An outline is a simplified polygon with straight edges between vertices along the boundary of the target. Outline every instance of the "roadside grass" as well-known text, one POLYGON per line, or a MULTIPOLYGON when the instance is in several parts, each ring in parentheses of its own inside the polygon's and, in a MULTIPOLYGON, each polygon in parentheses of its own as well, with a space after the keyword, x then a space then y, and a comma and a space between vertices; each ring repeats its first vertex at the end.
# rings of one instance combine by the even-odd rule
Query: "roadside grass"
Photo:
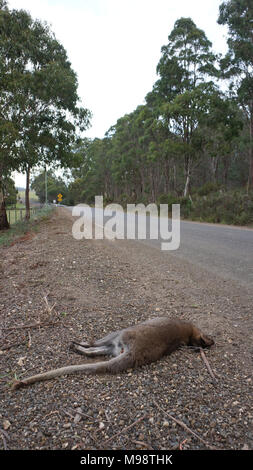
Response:
MULTIPOLYGON (((18 222, 18 221, 22 221, 25 217, 25 205, 20 203, 18 203, 13 206, 8 206, 6 207, 7 217, 9 224, 12 225, 18 222)), ((38 208, 36 207, 31 206, 31 215, 32 217, 32 213, 37 212, 38 208)))
POLYGON ((19 220, 11 225, 10 229, 0 231, 0 246, 8 246, 12 243, 17 239, 23 236, 29 232, 35 232, 38 230, 40 222, 47 220, 50 218, 55 210, 55 207, 49 206, 45 206, 37 210, 35 214, 31 215, 30 221, 19 220))

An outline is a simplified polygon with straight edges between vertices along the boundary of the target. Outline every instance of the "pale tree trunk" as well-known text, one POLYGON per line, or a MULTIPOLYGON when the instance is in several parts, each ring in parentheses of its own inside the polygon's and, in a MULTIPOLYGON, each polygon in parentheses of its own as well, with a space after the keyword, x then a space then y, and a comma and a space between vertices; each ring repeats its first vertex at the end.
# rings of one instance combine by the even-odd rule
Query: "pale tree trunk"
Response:
POLYGON ((187 156, 185 160, 185 170, 186 178, 184 190, 183 196, 186 197, 188 196, 190 184, 191 170, 191 161, 189 156, 187 156))
POLYGON ((219 156, 215 156, 217 157, 211 157, 210 160, 210 165, 212 180, 216 183, 217 180, 218 170, 219 156))
POLYGON ((26 212, 25 219, 28 220, 30 219, 30 202, 29 198, 30 174, 30 168, 28 165, 26 172, 26 183, 25 198, 25 202, 26 212))
POLYGON ((190 177, 190 173, 188 173, 186 177, 186 180, 184 190, 184 194, 183 192, 184 197, 187 197, 189 193, 190 177))

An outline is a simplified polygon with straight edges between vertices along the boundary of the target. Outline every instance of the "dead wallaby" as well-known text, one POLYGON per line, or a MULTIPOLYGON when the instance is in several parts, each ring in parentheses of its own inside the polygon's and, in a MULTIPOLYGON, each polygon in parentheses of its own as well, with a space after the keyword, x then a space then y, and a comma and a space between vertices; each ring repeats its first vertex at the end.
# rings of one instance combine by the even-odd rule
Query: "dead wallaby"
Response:
POLYGON ((72 350, 90 357, 94 357, 100 355, 108 355, 114 357, 107 361, 76 365, 67 366, 29 377, 20 381, 15 381, 13 388, 16 389, 36 382, 51 379, 63 375, 71 374, 77 372, 82 372, 86 374, 111 373, 118 373, 124 370, 153 362, 170 353, 183 345, 206 347, 213 345, 214 341, 209 337, 205 335, 197 328, 188 322, 161 317, 149 320, 139 324, 111 333, 103 338, 94 342, 90 345, 84 342, 81 343, 73 342, 71 346, 72 350))

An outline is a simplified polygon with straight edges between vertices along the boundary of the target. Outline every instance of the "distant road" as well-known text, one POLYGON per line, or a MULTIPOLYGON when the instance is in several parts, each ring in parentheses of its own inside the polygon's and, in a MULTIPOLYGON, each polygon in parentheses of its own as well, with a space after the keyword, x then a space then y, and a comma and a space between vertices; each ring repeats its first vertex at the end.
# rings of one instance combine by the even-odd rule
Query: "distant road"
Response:
MULTIPOLYGON (((200 266, 212 272, 225 279, 230 279, 235 280, 253 287, 253 230, 251 229, 219 225, 185 221, 181 221, 181 241, 180 248, 175 251, 164 251, 164 256, 175 256, 200 266)), ((148 240, 136 240, 136 243, 143 243, 148 245, 154 249, 161 249, 161 240, 148 240)), ((73 208, 69 207, 70 211, 73 208)))

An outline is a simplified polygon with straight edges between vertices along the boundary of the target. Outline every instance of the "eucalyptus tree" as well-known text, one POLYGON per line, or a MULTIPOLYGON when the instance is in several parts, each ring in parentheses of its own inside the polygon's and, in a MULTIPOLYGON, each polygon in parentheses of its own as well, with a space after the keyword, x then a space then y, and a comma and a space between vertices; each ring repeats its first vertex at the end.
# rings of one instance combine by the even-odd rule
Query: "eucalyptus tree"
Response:
MULTIPOLYGON (((167 123, 168 131, 180 137, 181 145, 178 146, 178 152, 184 156, 184 171, 185 175, 184 196, 188 195, 193 164, 198 154, 193 144, 193 136, 198 127, 199 121, 206 109, 210 93, 215 92, 215 86, 213 82, 213 77, 218 75, 215 65, 217 58, 211 49, 212 44, 207 38, 204 32, 195 25, 191 18, 182 18, 177 20, 171 33, 168 38, 168 44, 162 47, 162 56, 157 67, 159 78, 155 85, 153 92, 154 93, 153 102, 158 106, 161 119, 167 123)), ((152 95, 147 95, 147 101, 152 103, 152 95)))
POLYGON ((232 94, 235 93, 239 102, 247 117, 249 129, 249 170, 248 183, 249 187, 253 188, 253 4, 252 0, 229 0, 222 3, 219 8, 219 14, 218 23, 224 25, 228 25, 228 37, 227 41, 228 47, 228 52, 221 62, 221 67, 223 71, 223 77, 230 80, 230 90, 232 94))
MULTIPOLYGON (((75 156, 71 150, 78 137, 77 133, 85 130, 89 124, 90 112, 81 106, 77 92, 78 84, 77 77, 71 66, 64 48, 57 40, 47 24, 39 21, 34 21, 26 11, 10 10, 1 2, 0 7, 0 71, 1 77, 0 122, 0 183, 3 174, 7 174, 16 169, 27 171, 27 193, 29 189, 29 176, 31 168, 39 163, 59 165, 65 167, 72 165, 75 156)), ((4 199, 0 184, 0 192, 2 196, 2 207, 0 219, 0 229, 4 227, 4 199)))

